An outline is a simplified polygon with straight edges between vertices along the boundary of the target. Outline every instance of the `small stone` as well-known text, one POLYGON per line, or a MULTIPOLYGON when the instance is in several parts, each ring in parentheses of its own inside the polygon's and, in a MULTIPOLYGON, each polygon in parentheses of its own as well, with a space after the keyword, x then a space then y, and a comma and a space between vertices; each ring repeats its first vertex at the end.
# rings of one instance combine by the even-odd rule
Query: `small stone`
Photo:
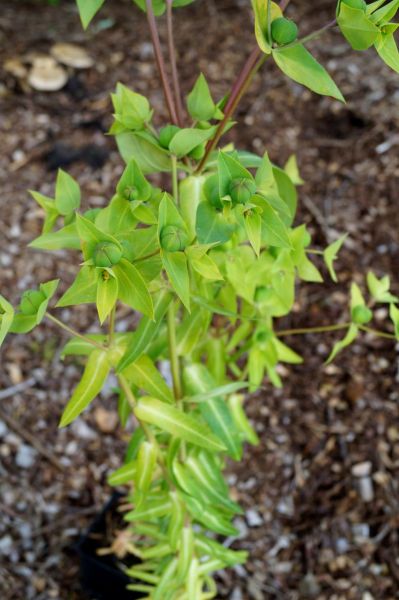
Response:
POLYGON ((263 524, 263 520, 259 513, 255 510, 254 509, 250 509, 246 511, 246 519, 249 526, 250 527, 258 527, 262 525, 263 524))
POLYGON ((12 548, 13 542, 13 541, 10 535, 3 536, 5 537, 0 538, 0 554, 7 555, 9 554, 12 548))
POLYGON ((352 475, 356 477, 366 477, 370 475, 372 470, 372 464, 369 460, 364 462, 358 463, 352 466, 352 475))
POLYGON ((321 590, 319 585, 315 577, 312 573, 308 573, 301 582, 299 589, 301 595, 308 598, 313 598, 319 595, 321 590))
POLYGON ((81 439, 90 441, 96 439, 97 435, 94 430, 87 425, 85 421, 84 422, 81 418, 77 418, 72 424, 71 428, 76 436, 81 439))
POLYGON ((95 410, 94 415, 96 423, 101 432, 106 433, 112 433, 117 428, 119 419, 117 413, 114 411, 110 411, 100 407, 95 410))
POLYGON ((32 447, 25 444, 22 444, 19 448, 16 455, 15 460, 17 466, 21 468, 28 469, 34 465, 36 456, 36 451, 32 447))
POLYGON ((7 434, 8 430, 7 426, 6 425, 3 421, 0 421, 0 438, 4 437, 7 434))

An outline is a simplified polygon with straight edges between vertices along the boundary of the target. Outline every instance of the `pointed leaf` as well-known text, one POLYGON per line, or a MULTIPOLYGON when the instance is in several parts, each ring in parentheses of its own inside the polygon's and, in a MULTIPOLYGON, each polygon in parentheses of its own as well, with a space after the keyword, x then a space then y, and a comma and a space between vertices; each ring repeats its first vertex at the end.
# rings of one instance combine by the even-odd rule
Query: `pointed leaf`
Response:
POLYGON ((152 318, 154 317, 154 311, 152 299, 145 281, 136 267, 123 258, 118 264, 114 265, 113 270, 118 281, 119 285, 118 297, 123 302, 132 308, 152 318))

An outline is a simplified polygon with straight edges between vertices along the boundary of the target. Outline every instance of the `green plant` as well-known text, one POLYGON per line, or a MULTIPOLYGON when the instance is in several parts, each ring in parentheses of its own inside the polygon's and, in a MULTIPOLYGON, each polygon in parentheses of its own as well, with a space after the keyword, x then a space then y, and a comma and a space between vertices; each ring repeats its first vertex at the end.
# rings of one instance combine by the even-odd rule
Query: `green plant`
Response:
MULTIPOLYGON (((113 95, 114 121, 111 130, 127 166, 107 207, 80 212, 81 193, 76 180, 60 170, 53 199, 31 192, 45 214, 43 232, 30 246, 42 250, 75 250, 79 267, 75 281, 56 302, 56 308, 95 303, 101 325, 107 322, 107 333, 79 334, 49 312, 48 305, 57 291, 58 279, 24 293, 17 311, 1 296, 0 343, 8 332, 27 333, 47 317, 73 336, 63 349, 63 356, 76 355, 85 363, 83 375, 63 413, 60 426, 65 427, 86 409, 99 393, 112 369, 120 382, 119 413, 123 426, 133 412, 138 424, 128 448, 125 464, 109 478, 111 485, 129 485, 127 521, 126 553, 134 553, 142 562, 127 570, 133 581, 130 588, 154 600, 199 600, 216 596, 212 572, 246 561, 246 552, 229 550, 216 537, 236 534, 232 518, 242 510, 231 498, 222 474, 227 457, 240 461, 244 442, 257 444, 257 435, 245 415, 243 390, 260 390, 266 375, 274 386, 282 386, 277 367, 280 362, 300 363, 303 359, 281 340, 287 336, 310 332, 343 331, 345 336, 333 346, 329 362, 363 331, 399 340, 399 299, 390 293, 389 278, 366 277, 370 298, 367 302, 357 284, 352 283, 348 321, 311 329, 279 330, 278 319, 289 314, 294 305, 296 280, 320 283, 323 277, 310 258, 321 254, 333 280, 337 280, 333 264, 346 236, 341 237, 323 251, 311 248, 311 237, 304 224, 294 225, 297 205, 297 186, 302 183, 294 157, 282 168, 272 164, 267 154, 261 157, 228 145, 216 152, 221 137, 231 127, 233 114, 248 85, 269 56, 287 76, 316 92, 343 101, 342 94, 325 69, 307 51, 304 44, 337 23, 353 48, 363 50, 373 45, 386 63, 399 72, 399 57, 393 35, 398 25, 390 22, 399 7, 399 2, 339 0, 336 20, 315 33, 298 39, 296 25, 282 17, 289 0, 278 5, 266 0, 253 0, 257 44, 228 96, 216 103, 202 73, 187 99, 187 111, 194 124, 187 126, 181 100, 173 43, 172 9, 190 4, 193 0, 134 0, 147 15, 170 122, 158 132, 152 124, 153 113, 148 99, 120 84, 113 95), (142 315, 136 330, 119 334, 115 328, 119 301, 142 315), (159 41, 156 18, 166 11, 169 37, 169 55, 173 76, 170 84, 159 41), (387 303, 395 333, 376 331, 369 327, 375 305, 387 303), (169 172, 172 181, 167 192, 151 184, 152 173, 169 172), (157 367, 160 360, 169 362, 173 385, 169 387, 157 367)), ((86 28, 105 0, 77 0, 82 22, 86 28)))

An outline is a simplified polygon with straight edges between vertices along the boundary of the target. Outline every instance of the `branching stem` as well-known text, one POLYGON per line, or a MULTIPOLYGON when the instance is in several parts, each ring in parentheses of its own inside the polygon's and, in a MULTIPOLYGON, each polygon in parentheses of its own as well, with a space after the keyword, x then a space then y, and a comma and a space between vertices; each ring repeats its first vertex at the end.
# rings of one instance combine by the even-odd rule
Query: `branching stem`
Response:
POLYGON ((71 336, 76 337, 83 340, 88 343, 97 348, 104 350, 106 348, 101 344, 100 344, 70 327, 46 311, 45 316, 59 327, 68 332, 71 336))

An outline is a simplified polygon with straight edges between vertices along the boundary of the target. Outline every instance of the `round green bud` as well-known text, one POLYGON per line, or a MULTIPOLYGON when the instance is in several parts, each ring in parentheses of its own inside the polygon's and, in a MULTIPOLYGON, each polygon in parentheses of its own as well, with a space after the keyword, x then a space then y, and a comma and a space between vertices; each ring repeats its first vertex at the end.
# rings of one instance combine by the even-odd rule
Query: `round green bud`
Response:
POLYGON ((223 206, 220 198, 219 183, 219 179, 217 174, 214 174, 207 179, 204 185, 204 193, 206 197, 212 206, 218 210, 222 210, 223 206))
POLYGON ((159 137, 159 142, 162 147, 166 149, 168 149, 171 142, 173 138, 180 129, 180 128, 174 125, 167 125, 160 130, 159 137))
POLYGON ((363 0, 342 0, 342 3, 352 8, 359 9, 365 11, 367 7, 367 3, 363 0))
POLYGON ((46 296, 41 290, 28 290, 24 292, 21 298, 20 305, 20 309, 21 313, 27 316, 34 315, 36 314, 42 302, 46 300, 46 296))
POLYGON ((193 158, 195 160, 201 160, 205 154, 205 148, 206 148, 205 144, 201 144, 195 148, 189 153, 189 157, 193 158))
POLYGON ((188 236, 185 230, 177 226, 169 225, 171 226, 165 226, 161 231, 160 237, 160 241, 162 249, 171 252, 183 251, 187 246, 189 241, 188 236))
POLYGON ((139 198, 139 191, 136 186, 129 186, 125 188, 124 192, 124 196, 129 202, 133 202, 139 198))
POLYGON ((279 45, 284 45, 289 44, 293 42, 297 39, 298 35, 298 28, 296 24, 291 20, 284 18, 286 17, 281 17, 274 20, 271 25, 271 30, 272 40, 279 45))
POLYGON ((363 305, 357 305, 352 310, 352 320, 355 324, 362 325, 369 323, 373 319, 373 314, 371 310, 367 306, 363 305))
POLYGON ((234 204, 246 204, 256 192, 256 185, 254 181, 248 178, 238 178, 231 181, 229 188, 229 193, 231 197, 234 204))
POLYGON ((121 260, 123 252, 121 248, 115 244, 111 242, 101 242, 95 247, 93 255, 93 261, 95 266, 102 268, 107 268, 111 267, 116 264, 121 260))

